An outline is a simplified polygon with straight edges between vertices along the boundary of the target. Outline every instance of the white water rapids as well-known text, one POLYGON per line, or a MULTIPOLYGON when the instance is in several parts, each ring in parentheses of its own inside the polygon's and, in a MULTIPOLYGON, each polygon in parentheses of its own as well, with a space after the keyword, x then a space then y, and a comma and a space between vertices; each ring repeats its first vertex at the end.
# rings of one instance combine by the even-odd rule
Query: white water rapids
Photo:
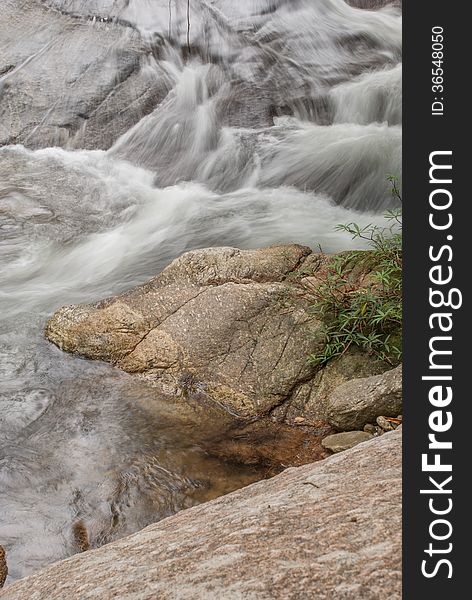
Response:
MULTIPOLYGON (((149 389, 111 367, 65 355, 45 341, 42 333, 47 316, 63 304, 94 301, 144 282, 185 250, 223 244, 246 248, 289 242, 303 243, 328 252, 359 246, 345 234, 333 230, 337 223, 383 223, 383 210, 396 206, 386 177, 401 173, 401 12, 394 5, 376 10, 359 10, 340 0, 289 0, 192 1, 189 16, 186 1, 116 0, 47 0, 42 5, 87 21, 92 28, 121 27, 137 31, 159 50, 142 56, 140 69, 150 81, 161 77, 169 91, 165 99, 106 150, 77 150, 83 131, 75 130, 63 148, 11 145, 0 148, 0 543, 7 548, 11 581, 74 552, 70 526, 78 517, 86 523, 95 546, 136 530, 201 499, 198 489, 227 491, 256 477, 203 457, 191 435, 192 423, 149 389)), ((40 54, 0 76, 0 88, 25 73, 40 54)), ((54 35, 41 30, 45 44, 55 44, 54 35)), ((51 118, 48 106, 44 108, 44 122, 51 118)))

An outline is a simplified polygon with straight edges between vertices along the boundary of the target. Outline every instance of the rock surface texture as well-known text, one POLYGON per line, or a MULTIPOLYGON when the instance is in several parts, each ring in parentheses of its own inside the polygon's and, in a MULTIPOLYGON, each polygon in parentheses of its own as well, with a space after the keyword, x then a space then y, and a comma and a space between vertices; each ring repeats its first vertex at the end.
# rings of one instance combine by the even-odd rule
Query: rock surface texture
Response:
POLYGON ((135 28, 117 22, 110 24, 53 9, 42 2, 30 0, 6 0, 2 5, 2 18, 0 22, 1 51, 0 56, 0 145, 20 143, 30 147, 59 146, 77 148, 109 148, 115 140, 159 104, 169 91, 164 75, 146 69, 146 57, 152 53, 152 49, 135 28))
MULTIPOLYGON (((183 0, 155 0, 89 0, 3 0, 0 24, 0 145, 21 144, 31 148, 54 146, 77 149, 108 149, 126 132, 161 106, 177 83, 176 73, 185 63, 189 52, 197 62, 200 58, 213 64, 209 85, 222 123, 232 126, 256 128, 273 126, 275 116, 296 114, 297 106, 316 101, 325 85, 346 81, 373 65, 392 65, 399 57, 399 39, 382 40, 387 50, 379 45, 375 31, 361 25, 354 54, 343 52, 333 66, 330 52, 318 53, 303 28, 296 28, 296 38, 302 37, 303 43, 296 42, 278 19, 277 9, 290 4, 290 0, 278 0, 275 4, 267 0, 254 3, 260 9, 254 29, 246 24, 247 4, 226 0, 190 3, 191 47, 187 44, 187 2, 183 0), (309 84, 304 85, 298 70, 291 69, 293 62, 310 72, 309 84), (179 69, 167 69, 165 62, 171 56, 178 59, 179 69), (279 35, 285 40, 282 46, 288 57, 281 62, 279 35), (238 68, 240 62, 255 65, 249 70, 238 68), (240 57, 234 66, 228 57, 240 57)), ((340 34, 330 21, 323 39, 327 48, 338 48, 345 43, 343 27, 340 34)), ((379 7, 387 4, 385 0, 359 0, 350 4, 364 8, 379 7)), ((357 17, 342 3, 335 11, 344 21, 357 17)), ((312 14, 325 16, 322 6, 312 14)))
POLYGON ((0 545, 0 589, 4 584, 8 574, 8 568, 7 564, 6 555, 4 548, 0 545))
POLYGON ((329 397, 327 405, 327 418, 331 425, 337 429, 345 431, 362 429, 368 423, 374 423, 379 415, 391 417, 395 417, 402 412, 402 369, 401 365, 392 370, 380 375, 352 380, 337 387, 329 397))
POLYGON ((375 9, 382 8, 389 5, 398 6, 402 6, 402 0, 346 0, 348 4, 354 7, 364 9, 375 9))
POLYGON ((323 447, 335 453, 345 451, 361 443, 371 439, 372 435, 363 431, 351 431, 328 435, 322 442, 323 447))
POLYGON ((119 598, 123 600, 266 600, 314 598, 321 600, 395 600, 401 598, 401 432, 395 431, 317 463, 287 470, 275 478, 260 482, 200 506, 183 511, 133 535, 93 551, 85 552, 58 563, 5 589, 0 597, 7 600, 78 600, 119 598))
MULTIPOLYGON (((57 311, 46 325, 46 337, 62 349, 93 359, 108 361, 128 372, 138 374, 174 393, 215 401, 230 411, 242 416, 258 416, 272 414, 281 420, 292 420, 301 415, 312 420, 325 419, 327 414, 326 399, 334 388, 350 379, 378 374, 389 367, 362 352, 349 352, 323 370, 310 364, 307 359, 310 354, 322 348, 325 342, 325 324, 314 317, 310 309, 313 302, 309 289, 323 281, 331 258, 323 254, 315 254, 307 247, 292 245, 242 251, 234 248, 213 248, 189 252, 174 261, 156 278, 124 294, 90 305, 67 306, 57 311)), ((359 285, 368 280, 369 262, 362 257, 351 268, 351 276, 359 285)))

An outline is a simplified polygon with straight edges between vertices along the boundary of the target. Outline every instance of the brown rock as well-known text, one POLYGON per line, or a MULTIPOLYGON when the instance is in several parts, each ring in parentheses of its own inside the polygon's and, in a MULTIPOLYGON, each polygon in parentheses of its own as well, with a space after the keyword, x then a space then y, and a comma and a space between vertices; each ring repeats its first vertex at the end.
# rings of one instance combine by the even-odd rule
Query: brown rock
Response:
MULTIPOLYGON (((322 401, 333 388, 348 379, 384 371, 386 366, 361 352, 349 352, 323 370, 309 363, 306 358, 325 344, 325 325, 315 318, 310 310, 313 298, 296 275, 304 269, 319 277, 326 277, 326 265, 330 257, 312 254, 310 249, 299 245, 290 245, 242 251, 234 248, 213 248, 188 252, 171 263, 162 273, 145 284, 119 296, 91 305, 67 306, 57 311, 46 325, 46 337, 62 349, 94 359, 109 361, 127 372, 139 374, 155 384, 164 385, 166 390, 211 399, 235 414, 243 416, 267 415, 273 411, 279 420, 308 416, 313 420, 325 420, 325 408, 322 401)), ((372 269, 370 254, 365 252, 351 268, 360 285, 365 279, 366 269, 372 269)))
POLYGON ((3 547, 3 546, 0 545, 0 589, 4 584, 8 575, 8 568, 6 558, 6 553, 3 547))
POLYGON ((73 541, 75 546, 79 552, 84 552, 90 549, 90 544, 88 532, 87 528, 85 524, 81 519, 73 524, 72 530, 73 536, 73 541))
POLYGON ((302 598, 331 599, 400 600, 401 593, 401 433, 395 431, 360 446, 317 463, 287 470, 272 479, 260 482, 205 504, 181 512, 126 538, 57 563, 5 589, 0 597, 6 600, 79 600, 119 598, 123 600, 233 600, 238 597, 256 600, 298 600, 302 598))

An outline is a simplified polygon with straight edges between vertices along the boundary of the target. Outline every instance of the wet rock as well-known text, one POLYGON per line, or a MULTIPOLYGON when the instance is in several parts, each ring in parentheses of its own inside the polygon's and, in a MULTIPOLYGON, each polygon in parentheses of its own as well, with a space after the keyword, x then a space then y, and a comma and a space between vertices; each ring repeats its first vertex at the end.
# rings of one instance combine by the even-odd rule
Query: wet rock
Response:
POLYGON ((337 387, 329 397, 327 405, 327 419, 334 428, 344 431, 362 429, 366 423, 374 423, 379 415, 395 417, 402 409, 402 374, 401 365, 394 369, 377 376, 355 379, 337 387))
MULTIPOLYGON (((128 372, 136 374, 165 389, 199 401, 211 400, 240 416, 263 416, 287 403, 298 402, 304 385, 304 402, 310 405, 310 420, 323 420, 325 416, 324 398, 327 391, 347 379, 371 372, 369 365, 375 362, 375 369, 385 369, 385 365, 373 360, 365 353, 347 354, 320 374, 320 368, 309 363, 307 357, 323 347, 325 340, 325 324, 314 318, 310 308, 313 300, 293 276, 306 261, 314 272, 321 271, 329 258, 321 255, 314 261, 310 249, 302 246, 290 245, 243 251, 233 248, 213 248, 189 252, 174 261, 157 277, 127 293, 90 305, 67 306, 57 311, 46 325, 46 337, 62 349, 90 358, 108 361, 128 372)), ((302 412, 274 415, 280 420, 306 416, 302 412)), ((358 276, 361 281, 364 275, 361 269, 358 276)))
POLYGON ((402 0, 346 0, 348 4, 354 7, 364 9, 375 9, 382 8, 389 5, 402 6, 402 0))
POLYGON ((85 524, 82 520, 80 520, 73 524, 72 530, 73 540, 74 545, 78 552, 84 552, 90 550, 90 545, 89 536, 87 528, 85 524))
POLYGON ((6 553, 3 547, 3 546, 0 545, 0 588, 2 588, 5 582, 8 575, 8 568, 6 558, 6 553))
MULTIPOLYGON (((56 146, 69 148, 108 149, 129 129, 155 110, 175 87, 175 69, 171 73, 164 64, 169 55, 169 38, 180 69, 188 61, 187 26, 184 5, 176 1, 174 8, 166 2, 88 2, 65 0, 7 0, 2 3, 0 74, 0 145, 20 143, 33 148, 56 146)), ((205 8, 191 5, 192 35, 190 53, 194 62, 223 64, 227 77, 219 94, 209 91, 215 103, 220 127, 269 128, 274 124, 274 117, 281 114, 310 115, 322 122, 326 119, 326 107, 312 111, 320 92, 373 68, 390 65, 400 59, 401 37, 391 30, 379 40, 377 15, 372 13, 355 27, 356 35, 338 36, 352 19, 351 11, 320 5, 294 7, 293 18, 303 22, 328 21, 320 33, 324 39, 321 47, 311 31, 288 24, 283 15, 287 0, 261 2, 249 21, 246 4, 222 0, 217 3, 205 3, 205 8), (339 53, 339 43, 347 49, 339 53)), ((366 9, 386 2, 358 1, 366 9)))
POLYGON ((323 447, 335 453, 342 452, 351 448, 363 442, 367 441, 373 437, 372 434, 362 431, 349 431, 330 435, 323 439, 322 444, 323 447))
POLYGON ((286 424, 271 423, 264 419, 259 419, 251 422, 237 421, 231 426, 220 434, 205 441, 202 445, 206 453, 233 464, 256 465, 264 467, 268 475, 274 475, 278 473, 284 468, 305 464, 326 458, 330 454, 322 445, 322 437, 334 432, 326 422, 311 423, 303 426, 290 426, 286 424))
POLYGON ((260 482, 197 507, 182 511, 131 536, 57 563, 12 585, 1 596, 6 600, 30 599, 32 589, 36 600, 89 600, 97 598, 97 590, 104 590, 102 597, 123 599, 201 600, 243 598, 254 600, 298 599, 302 588, 304 597, 325 600, 336 598, 360 598, 380 600, 396 600, 401 598, 401 433, 396 431, 320 462, 287 470, 272 479, 260 482))
POLYGON ((75 148, 106 149, 120 136, 159 104, 169 91, 163 72, 157 66, 151 77, 147 59, 150 49, 137 30, 119 23, 76 18, 31 0, 7 1, 2 4, 2 17, 0 21, 0 38, 2 42, 2 55, 0 59, 0 71, 4 73, 0 86, 0 145, 20 143, 30 147, 58 146, 75 148))

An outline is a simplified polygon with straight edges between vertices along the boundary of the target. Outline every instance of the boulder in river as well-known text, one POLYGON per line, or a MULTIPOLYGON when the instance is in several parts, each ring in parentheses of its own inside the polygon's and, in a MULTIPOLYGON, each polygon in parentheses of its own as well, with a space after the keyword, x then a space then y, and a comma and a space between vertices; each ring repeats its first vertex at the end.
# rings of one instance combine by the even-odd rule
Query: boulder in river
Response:
POLYGON ((1 600, 79 600, 100 599, 143 600, 231 600, 238 598, 265 600, 312 598, 323 600, 361 598, 365 600, 399 600, 401 596, 401 431, 395 431, 319 462, 287 470, 270 480, 262 481, 202 505, 181 512, 128 537, 57 563, 12 585, 0 594, 1 600))
MULTIPOLYGON (((292 420, 300 416, 322 421, 326 416, 326 398, 335 387, 350 379, 382 373, 389 366, 366 353, 359 351, 349 352, 323 369, 307 361, 310 354, 322 349, 325 343, 325 324, 313 316, 310 289, 322 282, 332 258, 324 254, 315 254, 305 246, 289 245, 242 251, 234 248, 213 248, 188 252, 171 263, 160 275, 124 294, 92 304, 67 306, 58 310, 47 323, 46 337, 62 349, 88 358, 107 361, 128 372, 139 375, 170 392, 197 399, 210 399, 238 416, 261 416, 271 414, 280 420, 292 420)), ((366 286, 373 266, 370 253, 362 253, 350 266, 352 281, 366 286)))

